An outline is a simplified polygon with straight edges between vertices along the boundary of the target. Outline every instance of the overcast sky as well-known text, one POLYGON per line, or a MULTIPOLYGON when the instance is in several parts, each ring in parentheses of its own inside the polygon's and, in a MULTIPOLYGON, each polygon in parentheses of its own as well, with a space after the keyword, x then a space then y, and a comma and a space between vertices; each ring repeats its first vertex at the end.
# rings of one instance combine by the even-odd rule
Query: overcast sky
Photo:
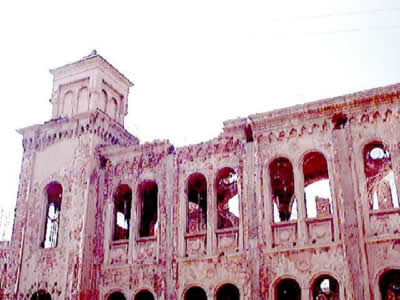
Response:
POLYGON ((107 4, 97 1, 5 1, 0 4, 0 76, 2 104, 1 130, 3 167, 0 184, 2 192, 0 207, 12 207, 15 201, 22 155, 21 137, 14 130, 50 120, 52 79, 47 70, 81 59, 95 49, 136 84, 129 96, 129 114, 126 120, 126 128, 142 140, 168 139, 176 146, 204 141, 219 135, 225 120, 274 109, 400 82, 400 2, 396 0, 371 0, 235 1, 148 0, 144 1, 107 1, 107 4))

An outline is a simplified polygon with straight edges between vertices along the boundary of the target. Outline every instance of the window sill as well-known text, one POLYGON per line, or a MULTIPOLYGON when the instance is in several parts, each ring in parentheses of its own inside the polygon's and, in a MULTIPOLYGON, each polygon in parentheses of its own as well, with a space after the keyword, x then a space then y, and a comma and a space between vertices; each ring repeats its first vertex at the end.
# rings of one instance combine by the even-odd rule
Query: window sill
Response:
POLYGON ((136 239, 137 243, 145 243, 149 241, 155 241, 157 240, 157 236, 155 234, 154 236, 142 237, 136 239))
POLYGON ((390 209, 385 209, 371 210, 369 211, 369 215, 372 216, 378 216, 383 215, 394 214, 399 213, 400 215, 400 208, 388 208, 390 209))

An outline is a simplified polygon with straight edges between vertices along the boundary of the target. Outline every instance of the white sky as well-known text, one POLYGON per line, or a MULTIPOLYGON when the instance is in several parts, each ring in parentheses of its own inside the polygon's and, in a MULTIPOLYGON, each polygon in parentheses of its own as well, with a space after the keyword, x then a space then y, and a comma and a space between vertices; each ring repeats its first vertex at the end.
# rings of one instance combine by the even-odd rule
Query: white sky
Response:
POLYGON ((127 129, 144 141, 168 138, 176 146, 208 140, 221 132, 224 120, 329 97, 400 82, 400 0, 370 0, 236 1, 147 0, 140 1, 72 1, 3 1, 0 5, 0 76, 3 111, 0 123, 2 144, 3 172, 0 172, 1 206, 12 207, 15 201, 22 155, 21 137, 14 130, 50 119, 51 106, 48 100, 51 95, 52 79, 47 70, 75 61, 96 49, 104 57, 136 84, 130 94, 129 114, 126 120, 127 129))

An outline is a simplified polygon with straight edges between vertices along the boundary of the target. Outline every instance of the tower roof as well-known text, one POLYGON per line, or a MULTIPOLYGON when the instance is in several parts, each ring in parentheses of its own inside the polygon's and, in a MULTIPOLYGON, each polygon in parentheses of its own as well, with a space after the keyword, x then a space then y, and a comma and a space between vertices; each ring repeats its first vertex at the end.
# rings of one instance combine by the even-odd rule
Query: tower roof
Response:
POLYGON ((103 57, 99 54, 98 54, 96 50, 92 50, 92 52, 87 56, 85 56, 76 62, 70 63, 54 69, 50 69, 50 73, 56 77, 63 77, 63 75, 69 73, 75 69, 79 70, 79 65, 85 66, 87 69, 87 65, 93 64, 93 67, 97 66, 98 67, 102 65, 106 67, 111 70, 114 74, 122 79, 128 86, 132 87, 134 84, 130 80, 103 57))

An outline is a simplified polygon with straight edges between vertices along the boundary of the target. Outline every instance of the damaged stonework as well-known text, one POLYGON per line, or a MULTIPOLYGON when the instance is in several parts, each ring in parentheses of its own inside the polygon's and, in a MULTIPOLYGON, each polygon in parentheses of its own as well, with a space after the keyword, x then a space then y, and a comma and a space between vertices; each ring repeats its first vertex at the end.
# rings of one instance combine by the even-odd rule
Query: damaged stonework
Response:
POLYGON ((129 89, 133 84, 98 54, 94 53, 76 62, 53 70, 52 119, 46 123, 21 129, 24 150, 12 240, 0 243, 0 299, 31 299, 165 300, 284 299, 398 299, 400 295, 400 193, 400 84, 260 114, 225 122, 222 133, 218 137, 202 143, 175 148, 167 139, 142 144, 124 128, 124 118, 127 114, 129 89))

